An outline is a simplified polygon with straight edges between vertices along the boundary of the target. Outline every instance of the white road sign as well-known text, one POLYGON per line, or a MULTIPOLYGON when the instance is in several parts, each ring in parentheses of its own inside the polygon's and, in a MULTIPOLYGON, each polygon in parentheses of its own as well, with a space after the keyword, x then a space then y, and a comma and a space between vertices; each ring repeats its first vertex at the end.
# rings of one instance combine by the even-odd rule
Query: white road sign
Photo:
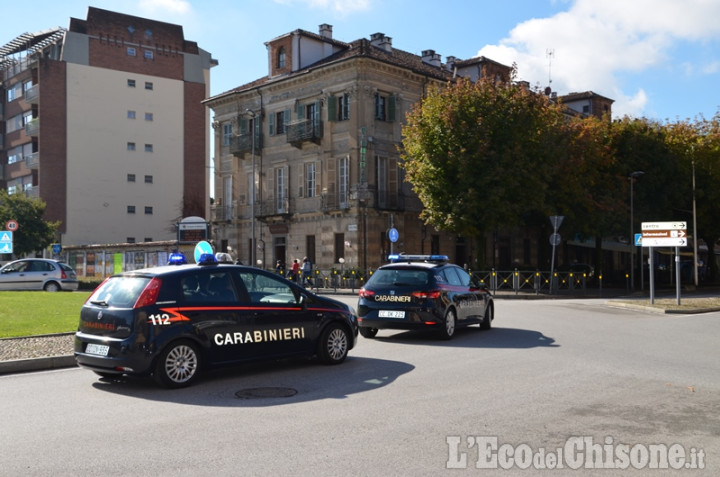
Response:
POLYGON ((642 222, 642 230, 687 230, 687 223, 682 221, 676 221, 672 222, 642 222))

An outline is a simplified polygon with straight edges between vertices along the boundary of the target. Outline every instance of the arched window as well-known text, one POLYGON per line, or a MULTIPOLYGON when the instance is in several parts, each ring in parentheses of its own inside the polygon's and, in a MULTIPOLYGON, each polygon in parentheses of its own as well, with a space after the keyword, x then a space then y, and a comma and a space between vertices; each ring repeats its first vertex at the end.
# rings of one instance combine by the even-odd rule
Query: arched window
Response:
POLYGON ((285 68, 286 64, 286 55, 285 48, 281 46, 278 50, 277 57, 277 67, 280 68, 285 68))

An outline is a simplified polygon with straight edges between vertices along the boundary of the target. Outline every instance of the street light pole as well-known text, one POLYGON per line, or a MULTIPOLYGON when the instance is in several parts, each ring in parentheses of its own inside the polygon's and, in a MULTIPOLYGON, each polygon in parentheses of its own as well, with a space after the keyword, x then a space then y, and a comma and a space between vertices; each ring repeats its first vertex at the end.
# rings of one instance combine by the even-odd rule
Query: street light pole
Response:
MULTIPOLYGON (((633 171, 628 178, 630 182, 630 232, 629 241, 631 248, 630 273, 630 280, 631 290, 634 290, 634 252, 635 248, 634 237, 634 221, 633 186, 634 182, 645 173, 643 171, 633 171)), ((642 267, 640 267, 640 271, 642 274, 642 267)))
POLYGON ((692 204, 693 226, 693 247, 694 251, 693 256, 693 262, 694 284, 697 289, 699 283, 698 274, 698 250, 697 233, 696 210, 696 198, 695 175, 695 162, 693 159, 692 164, 692 204))
POLYGON ((256 213, 256 191, 255 148, 255 121, 256 115, 252 110, 246 109, 245 113, 251 118, 251 122, 249 126, 249 130, 251 135, 251 153, 252 169, 251 192, 252 199, 251 210, 251 243, 250 266, 256 266, 256 233, 255 229, 256 213))

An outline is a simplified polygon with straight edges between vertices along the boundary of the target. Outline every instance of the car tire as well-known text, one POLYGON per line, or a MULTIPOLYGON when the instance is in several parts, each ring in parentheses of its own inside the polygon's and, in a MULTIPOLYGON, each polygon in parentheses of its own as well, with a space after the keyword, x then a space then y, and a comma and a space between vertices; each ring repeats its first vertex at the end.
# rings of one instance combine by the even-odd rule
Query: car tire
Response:
POLYGON ((350 341, 348 332, 346 328, 339 324, 334 323, 327 326, 323 332, 320 340, 318 344, 318 357, 323 363, 331 365, 342 363, 347 356, 349 349, 349 345, 350 341))
POLYGON ((371 339, 375 337, 378 333, 378 329, 377 328, 367 327, 359 327, 359 331, 361 335, 365 338, 371 339))
POLYGON ((445 322, 443 327, 441 331, 441 338, 448 340, 454 336, 457 324, 456 315, 455 310, 451 308, 446 312, 445 317, 445 322))
POLYGON ((491 329, 494 312, 494 308, 491 302, 486 308, 483 319, 480 324, 480 329, 485 330, 491 329))
POLYGON ((200 354, 196 345, 190 341, 182 340, 169 344, 161 353, 155 366, 154 377, 157 383, 168 388, 180 388, 189 386, 195 381, 200 373, 200 354))
POLYGON ((45 292, 57 292, 61 290, 60 286, 57 282, 51 281, 45 284, 43 288, 45 292))

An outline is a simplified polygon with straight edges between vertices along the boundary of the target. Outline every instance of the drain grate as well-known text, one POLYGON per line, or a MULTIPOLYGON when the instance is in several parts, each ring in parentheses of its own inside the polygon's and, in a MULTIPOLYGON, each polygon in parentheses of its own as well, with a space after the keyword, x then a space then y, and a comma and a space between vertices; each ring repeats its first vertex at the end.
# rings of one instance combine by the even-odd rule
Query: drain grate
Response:
POLYGON ((243 399, 272 398, 290 397, 296 395, 298 391, 292 388, 278 387, 260 387, 256 388, 250 388, 239 391, 235 393, 236 397, 243 399))

